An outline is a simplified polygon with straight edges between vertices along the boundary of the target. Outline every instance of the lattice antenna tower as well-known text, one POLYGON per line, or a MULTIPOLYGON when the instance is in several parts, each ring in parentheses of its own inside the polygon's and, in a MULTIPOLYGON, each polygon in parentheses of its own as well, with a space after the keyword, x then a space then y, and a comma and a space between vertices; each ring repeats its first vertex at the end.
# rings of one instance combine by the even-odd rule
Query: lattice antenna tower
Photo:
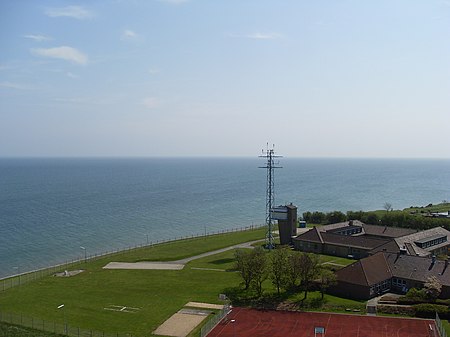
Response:
POLYGON ((275 162, 276 157, 277 158, 283 157, 281 156, 275 155, 274 144, 270 149, 267 143, 267 150, 262 150, 262 154, 258 157, 266 159, 266 165, 258 168, 263 168, 267 170, 266 195, 266 220, 267 230, 265 239, 266 241, 266 247, 271 250, 274 246, 273 229, 273 220, 271 215, 271 211, 273 207, 275 202, 274 183, 274 170, 277 168, 283 168, 280 166, 276 166, 279 164, 275 162))

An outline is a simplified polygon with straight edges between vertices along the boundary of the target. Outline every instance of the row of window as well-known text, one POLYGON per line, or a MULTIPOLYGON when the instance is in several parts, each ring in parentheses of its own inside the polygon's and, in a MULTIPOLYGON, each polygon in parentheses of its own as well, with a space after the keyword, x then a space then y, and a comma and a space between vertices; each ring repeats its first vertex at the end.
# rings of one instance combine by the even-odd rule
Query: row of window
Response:
POLYGON ((391 283, 391 281, 390 280, 386 280, 370 287, 370 293, 371 295, 381 293, 385 291, 390 289, 391 283))
POLYGON ((392 285, 394 286, 401 287, 406 285, 406 280, 399 279, 395 278, 392 278, 392 285))
POLYGON ((349 236, 360 233, 362 232, 362 228, 351 228, 353 229, 337 231, 335 232, 336 234, 349 236))
MULTIPOLYGON (((403 279, 395 278, 391 278, 393 279, 386 280, 370 287, 370 293, 371 295, 381 293, 385 291, 390 290, 391 286, 403 289, 403 291, 407 291, 407 281, 403 279)), ((421 283, 415 282, 414 283, 409 285, 410 287, 414 287, 419 288, 423 285, 419 284, 421 283)))
POLYGON ((442 236, 444 237, 437 238, 429 241, 423 242, 416 242, 417 245, 422 248, 427 248, 443 243, 447 241, 447 236, 442 236))

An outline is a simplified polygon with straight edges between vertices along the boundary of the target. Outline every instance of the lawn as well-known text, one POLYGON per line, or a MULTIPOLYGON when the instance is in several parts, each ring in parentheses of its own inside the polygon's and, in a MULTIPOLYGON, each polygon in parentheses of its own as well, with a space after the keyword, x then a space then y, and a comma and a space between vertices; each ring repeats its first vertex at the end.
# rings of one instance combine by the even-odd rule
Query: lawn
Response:
POLYGON ((111 261, 173 260, 186 257, 248 241, 264 238, 265 229, 219 235, 174 242, 105 257, 98 260, 74 266, 73 269, 84 268, 85 272, 69 278, 49 276, 0 293, 0 306, 2 311, 21 314, 59 323, 65 319, 70 326, 115 333, 131 333, 138 336, 149 336, 154 329, 190 301, 220 303, 218 296, 225 288, 240 283, 237 273, 191 269, 191 264, 215 269, 219 265, 231 266, 232 251, 225 253, 225 263, 219 262, 220 258, 208 257, 203 260, 193 261, 180 271, 148 270, 105 270, 101 268, 111 261), (103 309, 112 305, 128 306, 141 309, 135 313, 116 312, 103 309), (64 309, 56 309, 60 304, 64 304, 64 309))
MULTIPOLYGON (((179 271, 155 270, 103 270, 103 266, 112 261, 130 262, 141 261, 162 261, 175 260, 234 245, 240 243, 264 238, 265 229, 232 233, 172 242, 120 253, 72 266, 71 270, 84 269, 82 273, 72 277, 60 277, 48 276, 8 290, 0 292, 0 307, 3 312, 20 314, 63 325, 64 319, 69 326, 125 335, 130 332, 133 336, 150 336, 159 325, 190 301, 214 303, 221 303, 217 296, 226 289, 237 286, 241 281, 239 274, 233 271, 234 259, 234 250, 202 258, 188 263, 184 269, 179 271), (135 313, 117 312, 104 309, 113 305, 139 308, 135 313), (65 308, 57 309, 63 303, 65 308)), ((345 265, 354 261, 335 257, 321 256, 321 261, 345 265)), ((271 294, 274 290, 269 280, 265 282, 266 292, 271 294)), ((342 301, 326 296, 327 303, 334 303, 342 301)), ((311 293, 311 298, 317 296, 311 293)), ((356 305, 352 302, 347 305, 356 305)))

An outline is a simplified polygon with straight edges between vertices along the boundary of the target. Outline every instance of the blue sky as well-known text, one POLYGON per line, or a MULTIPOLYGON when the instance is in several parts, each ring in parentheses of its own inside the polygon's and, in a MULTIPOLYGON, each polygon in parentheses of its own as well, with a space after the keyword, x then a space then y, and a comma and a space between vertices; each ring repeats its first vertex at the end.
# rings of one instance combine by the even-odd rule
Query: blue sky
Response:
POLYGON ((267 142, 274 143, 279 154, 294 157, 386 157, 450 158, 450 0, 386 0, 368 1, 350 0, 284 1, 184 0, 25 1, 4 0, 0 5, 0 156, 257 156, 267 142))

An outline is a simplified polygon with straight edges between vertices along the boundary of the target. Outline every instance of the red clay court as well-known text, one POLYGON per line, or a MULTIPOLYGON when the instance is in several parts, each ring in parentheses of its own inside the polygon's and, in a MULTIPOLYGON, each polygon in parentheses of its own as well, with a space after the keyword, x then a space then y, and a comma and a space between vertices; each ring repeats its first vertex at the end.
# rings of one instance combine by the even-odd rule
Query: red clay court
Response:
POLYGON ((399 318, 321 313, 278 311, 261 310, 242 308, 233 308, 231 313, 209 333, 207 337, 315 337, 315 327, 325 327, 325 334, 317 333, 317 337, 321 336, 332 337, 439 337, 433 320, 399 318))

